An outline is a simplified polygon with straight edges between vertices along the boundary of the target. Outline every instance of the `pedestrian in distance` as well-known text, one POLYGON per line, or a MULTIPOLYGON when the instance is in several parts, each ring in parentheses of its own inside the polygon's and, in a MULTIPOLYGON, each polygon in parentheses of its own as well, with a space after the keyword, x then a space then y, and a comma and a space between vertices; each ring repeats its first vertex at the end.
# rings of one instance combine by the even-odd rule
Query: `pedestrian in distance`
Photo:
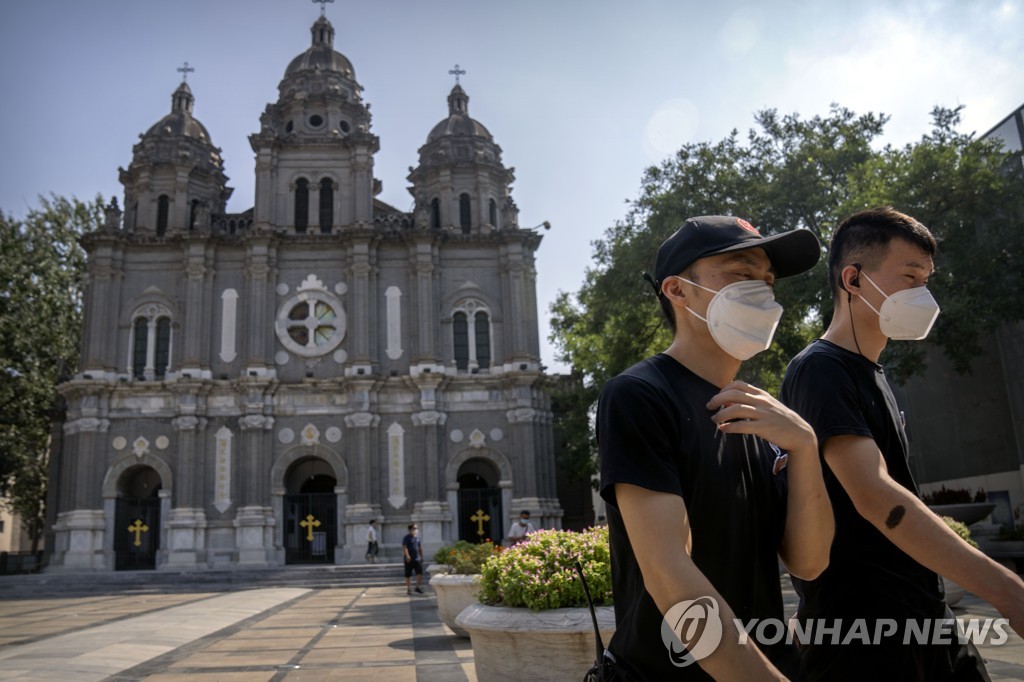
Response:
POLYGON ((668 349, 627 369, 602 387, 595 421, 601 464, 600 492, 607 504, 616 628, 605 655, 616 679, 652 681, 690 679, 778 680, 803 678, 797 650, 785 641, 762 644, 743 634, 734 619, 784 619, 779 559, 796 575, 813 579, 824 569, 833 532, 832 515, 823 481, 812 427, 766 392, 735 378, 742 361, 768 348, 783 310, 773 297, 774 280, 808 271, 820 259, 821 247, 813 233, 803 229, 764 237, 746 220, 723 216, 691 217, 658 248, 653 278, 646 273, 674 335, 668 349), (681 609, 703 627, 689 628, 676 617, 681 609))
POLYGON ((379 552, 378 536, 375 526, 375 519, 370 519, 366 531, 367 550, 365 558, 368 563, 375 563, 379 552))
POLYGON ((530 510, 523 510, 520 514, 520 518, 512 524, 508 534, 508 546, 516 545, 525 540, 528 535, 536 532, 536 529, 530 521, 530 510))
POLYGON ((422 554, 421 544, 418 535, 418 529, 416 524, 409 524, 407 533, 403 538, 402 543, 404 562, 405 582, 408 594, 412 595, 411 582, 411 575, 416 574, 415 592, 424 593, 421 587, 423 577, 422 554))

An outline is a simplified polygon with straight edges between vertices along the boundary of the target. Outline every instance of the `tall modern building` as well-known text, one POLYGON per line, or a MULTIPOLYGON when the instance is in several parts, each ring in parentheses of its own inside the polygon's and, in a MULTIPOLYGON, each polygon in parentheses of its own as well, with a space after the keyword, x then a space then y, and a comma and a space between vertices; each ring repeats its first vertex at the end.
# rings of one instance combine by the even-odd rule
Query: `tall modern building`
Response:
POLYGON ((469 96, 457 82, 447 98, 448 114, 429 131, 408 178, 414 209, 408 214, 378 200, 373 158, 380 144, 351 61, 334 49, 335 29, 323 15, 313 24, 311 46, 286 65, 277 100, 267 106, 249 140, 255 156, 255 206, 241 213, 225 212, 231 189, 211 134, 194 115, 194 95, 185 81, 172 94, 170 112, 141 136, 127 169, 120 169, 124 210, 112 201, 104 228, 83 238, 89 258, 81 368, 60 390, 68 406, 62 446, 52 471, 51 570, 227 567, 363 561, 366 523, 376 518, 384 554, 397 560, 408 523, 417 522, 427 553, 454 539, 500 539, 523 508, 545 527, 559 527, 563 515, 556 497, 550 383, 540 364, 535 257, 542 236, 520 226, 510 187, 515 179, 490 131, 469 115, 469 96))

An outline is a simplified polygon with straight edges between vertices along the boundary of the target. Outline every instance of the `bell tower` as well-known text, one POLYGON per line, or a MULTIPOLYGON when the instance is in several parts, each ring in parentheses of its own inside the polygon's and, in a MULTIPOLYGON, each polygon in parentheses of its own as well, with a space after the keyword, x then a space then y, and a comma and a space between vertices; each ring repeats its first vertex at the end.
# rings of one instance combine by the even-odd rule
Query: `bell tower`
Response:
POLYGON ((275 227, 279 232, 297 234, 314 233, 329 234, 354 226, 370 227, 373 220, 373 197, 380 189, 373 177, 373 155, 379 150, 379 140, 371 131, 370 106, 362 101, 362 88, 357 81, 351 62, 333 48, 335 29, 322 14, 311 27, 312 45, 290 63, 280 84, 278 102, 268 105, 261 118, 261 131, 250 136, 250 143, 256 155, 255 221, 257 229, 275 227))

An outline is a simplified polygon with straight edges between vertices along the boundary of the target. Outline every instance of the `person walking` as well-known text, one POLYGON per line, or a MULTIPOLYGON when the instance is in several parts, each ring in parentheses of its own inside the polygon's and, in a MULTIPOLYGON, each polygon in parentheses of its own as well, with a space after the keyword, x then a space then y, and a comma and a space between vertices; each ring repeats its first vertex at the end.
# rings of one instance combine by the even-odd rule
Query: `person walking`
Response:
POLYGON ((370 519, 366 531, 367 550, 365 558, 368 563, 375 563, 379 552, 378 536, 375 526, 375 519, 370 519))
POLYGON ((412 595, 411 584, 411 576, 415 573, 417 577, 416 581, 415 592, 424 593, 421 587, 423 577, 422 554, 421 544, 418 535, 418 529, 416 524, 409 524, 407 533, 403 538, 402 543, 404 559, 405 581, 408 594, 412 595))
POLYGON ((761 644, 738 629, 735 621, 774 619, 784 628, 779 558, 793 574, 814 579, 825 567, 833 531, 831 510, 822 480, 814 432, 808 424, 766 392, 735 378, 742 361, 768 348, 782 312, 771 290, 775 280, 808 271, 820 258, 820 244, 812 232, 800 230, 764 237, 747 221, 733 217, 707 216, 690 218, 658 248, 654 277, 645 274, 675 335, 668 349, 627 369, 602 387, 595 420, 601 465, 600 493, 607 503, 616 630, 605 655, 617 679, 652 681, 690 679, 778 680, 803 678, 797 650, 785 641, 761 644))
POLYGON ((828 274, 835 311, 828 329, 790 362, 782 385, 781 399, 815 427, 827 486, 835 513, 836 531, 828 568, 818 576, 794 576, 793 582, 800 599, 796 622, 842 625, 826 637, 813 636, 801 644, 801 653, 812 680, 887 680, 941 682, 948 680, 989 680, 982 658, 972 643, 960 640, 944 597, 940 573, 994 605, 1018 634, 1024 635, 1024 584, 1019 577, 965 542, 922 502, 909 465, 910 448, 904 415, 899 409, 878 359, 890 340, 923 340, 929 333, 940 309, 927 287, 937 249, 933 234, 919 221, 888 206, 857 212, 839 223, 830 242, 828 274))

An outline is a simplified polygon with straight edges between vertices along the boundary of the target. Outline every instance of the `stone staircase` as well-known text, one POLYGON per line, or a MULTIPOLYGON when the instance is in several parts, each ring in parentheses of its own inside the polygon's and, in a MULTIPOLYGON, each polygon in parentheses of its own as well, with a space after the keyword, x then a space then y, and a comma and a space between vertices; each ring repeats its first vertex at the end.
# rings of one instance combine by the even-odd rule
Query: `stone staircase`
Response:
POLYGON ((379 563, 375 564, 333 565, 301 565, 265 568, 213 569, 182 571, 160 570, 104 572, 47 572, 32 574, 0 576, 0 599, 22 599, 37 596, 64 596, 113 593, 156 593, 202 591, 227 591, 267 587, 331 588, 392 585, 404 586, 403 566, 399 563, 379 563))

